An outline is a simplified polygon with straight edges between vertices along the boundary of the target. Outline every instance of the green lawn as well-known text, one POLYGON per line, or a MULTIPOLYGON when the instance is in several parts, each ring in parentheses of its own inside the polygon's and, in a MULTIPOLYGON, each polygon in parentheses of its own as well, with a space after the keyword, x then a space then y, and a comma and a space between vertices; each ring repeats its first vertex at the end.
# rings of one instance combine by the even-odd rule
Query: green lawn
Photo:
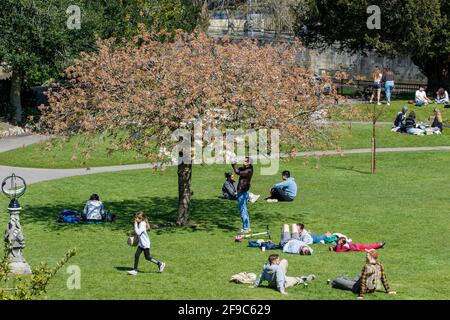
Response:
POLYGON ((111 139, 99 136, 94 138, 89 138, 77 136, 66 142, 60 138, 52 140, 52 143, 46 142, 42 142, 6 152, 0 154, 0 165, 39 168, 78 168, 133 164, 145 162, 145 158, 131 151, 127 152, 117 152, 109 153, 107 149, 112 147, 111 139), (86 159, 83 155, 83 151, 90 145, 95 145, 95 151, 90 153, 86 159))
MULTIPOLYGON (((92 152, 89 159, 84 159, 81 152, 82 148, 77 146, 81 139, 75 138, 66 144, 61 145, 57 143, 50 147, 45 143, 32 145, 0 154, 0 165, 39 168, 78 168, 129 164, 142 163, 146 161, 142 156, 138 156, 132 152, 116 152, 108 155, 107 148, 111 145, 109 141, 99 144, 95 152, 92 152)), ((390 131, 392 125, 384 124, 377 124, 377 144, 379 148, 398 147, 446 146, 450 145, 450 129, 444 130, 444 134, 440 135, 424 136, 417 136, 394 133, 390 131)), ((337 141, 338 146, 344 150, 348 149, 371 148, 372 125, 368 124, 355 124, 351 125, 343 124, 332 130, 331 136, 338 136, 337 141)), ((286 152, 291 148, 287 146, 281 146, 281 151, 286 152)), ((316 149, 332 149, 332 146, 323 146, 316 149)), ((302 151, 301 145, 298 150, 302 151)))
MULTIPOLYGON (((408 113, 413 110, 416 114, 416 118, 417 122, 422 122, 428 124, 432 122, 429 119, 430 116, 433 117, 433 111, 436 107, 440 109, 443 117, 444 122, 450 121, 450 108, 444 108, 444 105, 440 104, 430 104, 424 107, 417 107, 412 104, 408 104, 408 100, 394 100, 389 107, 384 104, 384 101, 382 106, 377 106, 377 108, 384 108, 384 112, 378 121, 387 121, 393 123, 396 117, 397 113, 401 110, 404 105, 408 106, 408 113)), ((342 112, 347 110, 350 108, 354 108, 360 111, 361 115, 367 114, 367 110, 372 110, 372 105, 366 102, 367 103, 360 103, 352 105, 343 105, 337 107, 337 111, 334 117, 337 120, 346 120, 348 119, 342 116, 342 112)))
MULTIPOLYGON (((377 147, 380 148, 416 147, 437 146, 450 146, 450 129, 444 130, 442 135, 418 136, 391 132, 391 125, 385 124, 377 124, 376 128, 377 142, 377 147)), ((352 124, 352 126, 346 125, 341 125, 339 132, 341 137, 340 140, 340 146, 343 150, 363 148, 371 148, 372 125, 362 124, 352 124)))
MULTIPOLYGON (((78 254, 69 263, 81 267, 81 290, 66 289, 67 273, 62 269, 50 285, 46 299, 355 299, 353 293, 330 289, 325 280, 343 274, 354 276, 359 273, 364 261, 364 253, 330 253, 324 245, 315 245, 316 252, 311 256, 281 255, 289 260, 289 275, 307 275, 313 273, 318 277, 308 288, 297 287, 288 289, 289 296, 282 296, 273 290, 265 288, 250 289, 247 285, 236 285, 228 282, 231 275, 244 271, 258 273, 269 254, 233 241, 236 229, 241 225, 236 203, 218 199, 224 171, 230 168, 222 166, 194 167, 192 219, 200 225, 198 229, 161 229, 151 231, 152 255, 168 263, 164 274, 156 273, 156 267, 141 258, 140 273, 137 277, 126 276, 126 271, 132 266, 134 250, 126 245, 126 232, 132 229, 131 221, 134 212, 141 209, 149 213, 152 221, 157 223, 175 219, 177 202, 176 169, 171 167, 164 171, 135 171, 77 177, 31 185, 25 196, 20 200, 24 209, 22 219, 27 245, 24 254, 30 264, 34 265, 43 260, 54 263, 71 247, 78 248, 78 254), (99 193, 107 208, 120 215, 117 223, 101 225, 59 225, 54 221, 61 208, 81 208, 91 192, 99 193)), ((450 251, 447 247, 450 223, 448 217, 450 200, 448 191, 450 151, 379 154, 378 175, 370 175, 370 154, 320 158, 319 170, 315 159, 284 160, 279 169, 289 168, 296 178, 300 188, 299 196, 293 203, 267 204, 261 201, 249 207, 253 230, 259 231, 269 224, 278 242, 280 229, 283 223, 303 222, 315 232, 334 231, 341 232, 360 242, 387 241, 386 248, 380 251, 380 259, 384 262, 391 287, 399 293, 396 297, 378 293, 368 295, 366 299, 448 299, 448 284, 450 280, 450 251)), ((257 169, 252 186, 253 192, 265 195, 271 184, 278 180, 279 176, 261 176, 257 169)), ((7 225, 7 214, 1 214, 0 225, 7 225)), ((0 206, 5 208, 8 202, 2 197, 0 206)))

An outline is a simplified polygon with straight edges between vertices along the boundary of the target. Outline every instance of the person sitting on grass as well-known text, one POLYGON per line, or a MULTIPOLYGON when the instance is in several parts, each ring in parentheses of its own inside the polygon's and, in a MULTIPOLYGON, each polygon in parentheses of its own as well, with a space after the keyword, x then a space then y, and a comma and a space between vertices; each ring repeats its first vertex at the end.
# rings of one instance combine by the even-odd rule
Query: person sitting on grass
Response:
POLYGON ((450 102, 449 97, 449 95, 447 91, 443 88, 439 88, 436 94, 437 94, 436 103, 441 104, 446 104, 450 102))
POLYGON ((398 113, 394 122, 394 127, 392 131, 403 133, 406 133, 406 115, 408 108, 407 106, 403 106, 401 111, 399 112, 398 113))
POLYGON ((289 230, 289 225, 285 224, 282 231, 281 236, 280 244, 283 248, 283 252, 291 254, 310 255, 313 253, 313 249, 309 247, 309 245, 300 239, 300 232, 299 228, 297 224, 292 224, 292 237, 289 230))
POLYGON ((427 97, 426 92, 423 86, 422 86, 416 91, 415 98, 416 106, 420 106, 418 107, 429 105, 427 104, 432 103, 432 100, 427 97))
MULTIPOLYGON (((222 187, 222 191, 223 195, 224 198, 230 200, 237 200, 237 194, 236 183, 234 179, 234 175, 230 172, 226 172, 225 175, 226 180, 225 181, 222 187)), ((254 203, 259 199, 260 195, 256 195, 250 192, 249 195, 249 202, 254 203)))
POLYGON ((386 293, 389 294, 396 294, 396 292, 390 290, 385 271, 383 264, 378 261, 378 252, 371 250, 366 255, 366 260, 360 276, 354 279, 351 279, 347 277, 338 277, 332 281, 328 280, 331 284, 331 287, 336 289, 349 290, 358 295, 358 299, 364 299, 364 295, 367 293, 372 293, 380 289, 382 283, 386 293))
POLYGON ((273 185, 270 192, 270 197, 266 198, 267 202, 289 201, 289 202, 294 200, 297 194, 297 185, 294 178, 290 176, 290 172, 286 170, 287 171, 283 171, 282 176, 283 181, 279 183, 273 185))
POLYGON ((264 266, 262 272, 258 278, 255 283, 251 288, 255 288, 260 286, 264 281, 268 281, 268 287, 273 288, 278 290, 281 294, 286 295, 287 293, 285 290, 286 288, 295 286, 303 283, 306 281, 313 280, 315 279, 315 275, 304 276, 300 277, 294 277, 286 276, 287 271, 288 267, 288 261, 284 259, 280 261, 279 254, 273 254, 269 256, 268 261, 264 266))
POLYGON ((443 120, 441 112, 438 108, 434 108, 433 113, 434 111, 434 118, 432 123, 431 128, 435 128, 436 132, 438 130, 441 132, 443 132, 443 120))
POLYGON ((104 206, 99 197, 98 194, 92 194, 89 199, 86 203, 83 211, 82 218, 85 220, 96 221, 94 220, 100 221, 104 219, 105 215, 104 206))
POLYGON ((379 243, 375 244, 366 244, 354 243, 349 241, 344 237, 340 237, 338 240, 336 245, 329 247, 330 252, 331 251, 339 252, 358 251, 363 251, 367 250, 374 249, 384 248, 385 244, 384 242, 379 243))
POLYGON ((116 215, 105 211, 104 206, 99 197, 98 194, 92 194, 89 199, 86 203, 83 211, 81 214, 81 220, 88 222, 102 222, 100 221, 109 222, 114 222, 116 218, 116 215))
POLYGON ((406 132, 409 134, 418 135, 422 135, 426 132, 422 129, 417 127, 416 120, 416 116, 414 111, 411 111, 405 121, 405 126, 406 132))

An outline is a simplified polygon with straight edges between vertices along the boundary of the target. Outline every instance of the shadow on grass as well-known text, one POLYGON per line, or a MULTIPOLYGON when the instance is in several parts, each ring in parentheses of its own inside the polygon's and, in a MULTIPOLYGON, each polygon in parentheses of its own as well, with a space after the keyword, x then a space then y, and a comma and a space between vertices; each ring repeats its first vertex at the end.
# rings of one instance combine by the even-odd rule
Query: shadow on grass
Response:
MULTIPOLYGON (((38 206, 27 206, 22 215, 24 224, 43 224, 48 231, 81 230, 88 228, 106 228, 117 231, 122 231, 126 234, 132 231, 135 212, 142 211, 149 215, 151 224, 162 225, 169 223, 175 223, 177 218, 178 198, 172 197, 143 197, 138 199, 119 201, 104 201, 105 209, 111 213, 117 216, 115 222, 94 225, 57 223, 56 220, 60 212, 64 208, 80 209, 80 203, 56 203, 52 205, 38 206)), ((152 229, 157 234, 169 234, 182 230, 190 232, 221 230, 225 232, 236 231, 241 222, 240 216, 236 202, 218 198, 208 199, 195 199, 191 201, 190 215, 192 224, 196 224, 195 229, 191 226, 181 227, 164 227, 152 229)), ((248 204, 252 225, 263 225, 270 224, 275 231, 285 223, 304 221, 304 215, 300 213, 285 214, 293 210, 287 210, 286 206, 296 205, 291 203, 281 203, 269 205, 261 200, 258 204, 248 204), (282 216, 284 221, 279 221, 282 216)))
POLYGON ((350 171, 354 172, 367 175, 369 175, 372 173, 369 171, 364 171, 358 170, 353 167, 344 167, 332 166, 330 167, 338 170, 341 170, 350 171))
MULTIPOLYGON (((176 222, 177 217, 178 199, 174 197, 153 197, 149 198, 138 198, 134 200, 114 201, 104 201, 105 209, 111 213, 116 215, 116 221, 112 223, 105 223, 96 225, 74 224, 57 223, 56 220, 60 212, 64 208, 78 209, 80 210, 83 204, 77 203, 57 203, 53 205, 37 206, 27 206, 22 215, 24 225, 28 223, 45 224, 48 231, 59 231, 67 229, 76 230, 81 230, 89 226, 104 228, 108 228, 112 230, 122 230, 126 233, 133 230, 133 226, 134 216, 137 211, 142 211, 149 215, 151 224, 159 225, 176 222)), ((186 227, 175 227, 157 228, 152 231, 159 233, 172 233, 181 229, 188 230, 194 232, 198 230, 209 231, 216 229, 221 229, 225 231, 236 230, 236 222, 240 221, 239 213, 235 202, 222 199, 193 199, 190 208, 192 224, 196 224, 198 228, 186 227)))

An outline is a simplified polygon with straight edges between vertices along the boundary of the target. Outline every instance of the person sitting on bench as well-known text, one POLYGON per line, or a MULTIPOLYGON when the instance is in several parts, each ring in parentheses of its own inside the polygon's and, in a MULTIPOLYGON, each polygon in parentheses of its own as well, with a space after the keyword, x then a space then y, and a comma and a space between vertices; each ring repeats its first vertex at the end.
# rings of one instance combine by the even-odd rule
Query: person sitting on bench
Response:
POLYGON ((290 176, 290 172, 286 170, 287 171, 283 171, 282 176, 283 181, 279 183, 273 185, 270 192, 270 197, 266 198, 267 202, 289 201, 293 201, 297 194, 297 185, 294 178, 290 176))
POLYGON ((255 288, 260 286, 264 281, 267 281, 270 288, 275 288, 282 294, 287 294, 285 290, 286 288, 295 286, 303 283, 306 281, 315 279, 315 276, 313 275, 298 277, 294 277, 286 276, 287 271, 288 267, 288 261, 284 259, 280 261, 279 254, 273 254, 269 256, 268 261, 264 266, 262 272, 258 278, 255 283, 251 288, 255 288))
POLYGON ((299 228, 297 224, 292 224, 292 237, 289 230, 289 225, 285 224, 282 231, 281 236, 280 244, 283 248, 283 252, 292 254, 309 255, 313 254, 313 249, 308 246, 308 244, 301 240, 300 236, 300 232, 299 228))

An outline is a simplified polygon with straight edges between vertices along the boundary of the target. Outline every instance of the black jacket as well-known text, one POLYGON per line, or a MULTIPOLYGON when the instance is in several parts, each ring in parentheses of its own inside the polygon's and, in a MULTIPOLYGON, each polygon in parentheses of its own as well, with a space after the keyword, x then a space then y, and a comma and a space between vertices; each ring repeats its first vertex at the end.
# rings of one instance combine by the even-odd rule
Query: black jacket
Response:
POLYGON ((246 192, 250 190, 250 186, 251 180, 253 173, 253 166, 251 165, 247 168, 241 167, 243 168, 238 168, 237 169, 236 164, 232 164, 233 169, 235 173, 235 174, 239 176, 239 180, 237 190, 237 192, 246 192))

